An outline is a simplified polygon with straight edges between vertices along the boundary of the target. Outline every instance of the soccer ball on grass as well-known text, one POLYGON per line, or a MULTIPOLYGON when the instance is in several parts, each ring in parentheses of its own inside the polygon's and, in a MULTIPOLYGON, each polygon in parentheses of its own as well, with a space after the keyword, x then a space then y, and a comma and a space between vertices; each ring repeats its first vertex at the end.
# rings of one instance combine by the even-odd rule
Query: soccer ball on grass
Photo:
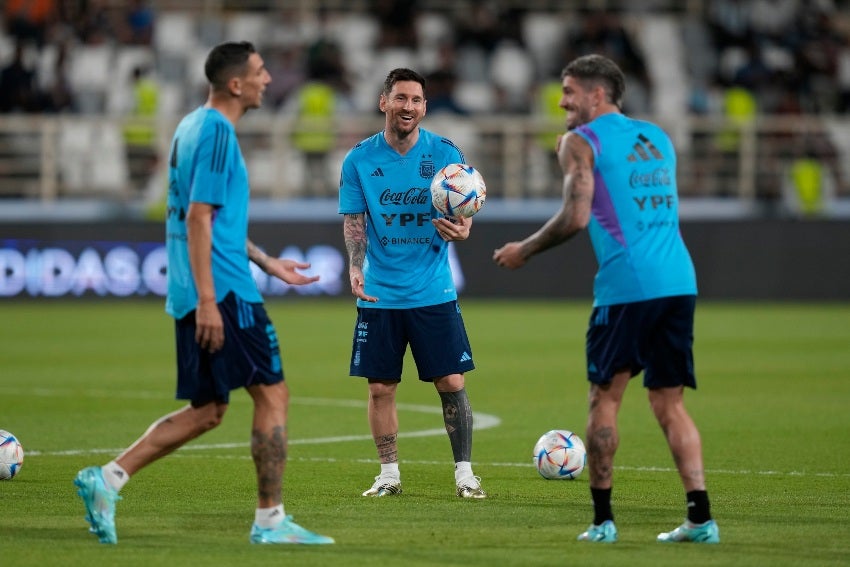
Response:
POLYGON ((480 210, 486 200, 486 186, 482 175, 474 167, 464 164, 449 164, 440 170, 434 177, 431 184, 431 190, 433 206, 444 215, 451 217, 471 217, 480 210))
POLYGON ((24 453, 22 445, 14 435, 4 430, 0 430, 0 480, 10 480, 16 476, 20 470, 24 459, 24 453))
POLYGON ((540 475, 546 479, 574 479, 580 475, 586 465, 586 451, 583 441, 574 433, 568 430, 557 429, 549 431, 541 436, 534 447, 533 460, 535 467, 540 475))

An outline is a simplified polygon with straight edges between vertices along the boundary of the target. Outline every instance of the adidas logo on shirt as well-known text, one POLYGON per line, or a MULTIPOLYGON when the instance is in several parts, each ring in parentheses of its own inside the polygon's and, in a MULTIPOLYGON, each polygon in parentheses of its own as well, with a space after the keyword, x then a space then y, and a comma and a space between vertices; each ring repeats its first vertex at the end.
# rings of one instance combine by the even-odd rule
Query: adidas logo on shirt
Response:
POLYGON ((628 162, 647 161, 654 159, 660 160, 665 158, 664 157, 654 144, 645 136, 642 133, 637 136, 638 140, 633 146, 634 153, 630 153, 627 157, 628 162))
POLYGON ((383 177, 385 175, 380 167, 378 168, 377 168, 372 172, 371 176, 375 177, 375 176, 379 177, 383 177))

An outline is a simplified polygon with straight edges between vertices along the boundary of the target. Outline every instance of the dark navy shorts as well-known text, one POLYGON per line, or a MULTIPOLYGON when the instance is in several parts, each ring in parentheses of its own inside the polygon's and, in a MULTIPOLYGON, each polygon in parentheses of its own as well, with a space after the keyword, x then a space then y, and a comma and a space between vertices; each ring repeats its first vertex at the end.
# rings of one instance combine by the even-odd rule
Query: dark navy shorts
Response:
POLYGON ((284 380, 279 344, 275 329, 268 316, 262 303, 247 303, 230 292, 218 306, 223 319, 225 341, 222 349, 213 354, 200 347, 195 339, 196 322, 195 311, 176 321, 176 341, 178 376, 176 398, 189 400, 196 406, 212 401, 228 403, 231 390, 257 384, 274 384, 284 380))
POLYGON ((466 372, 474 369, 471 349, 457 300, 428 307, 404 309, 359 308, 354 332, 350 370, 350 375, 383 380, 401 380, 404 356, 409 343, 418 372, 420 380, 428 382, 447 375, 466 372))
POLYGON ((586 337, 586 350, 588 370, 588 380, 599 385, 610 382, 617 371, 629 368, 633 377, 644 370, 644 387, 651 388, 685 386, 696 388, 693 358, 693 330, 696 296, 683 296, 667 297, 632 303, 595 307, 592 312, 586 337))

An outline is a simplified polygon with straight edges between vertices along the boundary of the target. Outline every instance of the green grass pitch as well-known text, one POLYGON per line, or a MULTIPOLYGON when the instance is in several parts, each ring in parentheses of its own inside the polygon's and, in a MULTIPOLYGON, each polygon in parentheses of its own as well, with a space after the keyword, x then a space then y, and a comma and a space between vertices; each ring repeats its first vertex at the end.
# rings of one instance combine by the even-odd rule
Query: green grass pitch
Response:
POLYGON ((368 499, 360 496, 378 471, 365 413, 366 384, 347 375, 354 310, 352 301, 282 299, 267 303, 283 344, 284 366, 291 392, 289 463, 285 479, 285 508, 304 526, 335 537, 336 545, 319 547, 250 546, 248 533, 255 503, 255 484, 249 452, 250 402, 245 392, 236 392, 222 426, 134 476, 117 507, 118 546, 102 546, 89 534, 72 481, 78 468, 107 462, 159 416, 181 405, 173 399, 174 370, 173 329, 160 301, 32 301, 0 303, 0 427, 18 435, 28 452, 19 477, 0 484, 0 556, 4 565, 117 565, 121 566, 268 565, 542 566, 547 565, 847 565, 850 552, 850 304, 699 303, 697 312, 696 359, 699 390, 685 394, 688 407, 701 430, 712 510, 722 530, 718 546, 657 544, 655 534, 672 528, 684 519, 684 496, 670 456, 638 380, 629 389, 620 415, 621 443, 615 463, 614 509, 621 540, 610 547, 577 542, 574 537, 588 525, 592 513, 586 474, 574 481, 544 481, 531 467, 531 449, 539 435, 551 428, 573 429, 583 437, 587 387, 583 369, 583 338, 590 307, 586 302, 461 301, 478 368, 467 376, 467 387, 478 419, 473 452, 474 466, 491 498, 464 502, 454 495, 451 455, 433 387, 416 381, 409 357, 399 392, 401 432, 400 455, 405 493, 396 498, 368 499))

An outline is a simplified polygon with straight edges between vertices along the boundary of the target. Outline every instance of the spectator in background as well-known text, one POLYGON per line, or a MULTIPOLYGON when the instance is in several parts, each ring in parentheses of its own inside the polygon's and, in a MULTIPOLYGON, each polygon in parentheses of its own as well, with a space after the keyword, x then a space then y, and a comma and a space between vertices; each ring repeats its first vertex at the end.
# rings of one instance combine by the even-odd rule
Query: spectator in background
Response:
POLYGON ((457 78, 453 70, 439 69, 429 73, 426 77, 426 83, 428 86, 428 112, 432 114, 444 112, 464 116, 470 114, 456 100, 454 94, 457 78))
POLYGON ((17 40, 12 61, 0 73, 0 112, 5 113, 17 112, 30 113, 40 112, 42 108, 41 96, 37 90, 35 72, 25 62, 25 49, 23 40, 17 40))
POLYGON ((8 33, 12 36, 22 41, 33 40, 39 48, 44 46, 48 38, 50 25, 54 22, 57 16, 57 9, 55 0, 6 0, 3 13, 4 20, 8 33))
POLYGON ((84 43, 90 45, 99 45, 119 37, 114 19, 106 0, 88 0, 84 9, 80 10, 73 24, 79 39, 84 43))
POLYGON ((72 110, 74 102, 73 95, 69 80, 67 65, 69 48, 67 42, 63 42, 58 45, 57 54, 52 75, 52 80, 46 87, 43 93, 44 107, 44 112, 56 113, 60 113, 72 110))
POLYGON ((292 42, 286 45, 270 48, 267 55, 267 67, 274 79, 267 89, 266 94, 270 106, 278 109, 286 106, 292 96, 306 80, 307 76, 304 58, 304 50, 301 44, 296 42, 292 42))
POLYGON ((340 48, 336 43, 325 38, 320 38, 308 50, 307 79, 293 95, 289 105, 296 117, 292 139, 294 147, 301 152, 305 159, 306 173, 304 187, 307 197, 321 197, 336 194, 335 181, 329 177, 328 157, 336 146, 337 134, 333 116, 350 108, 349 93, 350 87, 340 48))
POLYGON ((713 0, 706 3, 706 20, 715 39, 715 44, 719 50, 726 46, 742 46, 750 34, 751 5, 749 0, 713 0))
POLYGON ((159 105, 159 86, 153 75, 153 70, 146 66, 136 67, 133 71, 132 91, 134 102, 134 106, 132 111, 125 121, 123 133, 131 175, 138 189, 144 188, 151 176, 155 172, 158 160, 157 133, 156 119, 159 105))
POLYGON ((803 7, 797 19, 800 43, 795 52, 797 54, 795 66, 805 79, 803 97, 805 111, 815 113, 828 113, 836 111, 839 104, 838 81, 838 58, 843 40, 836 24, 834 14, 814 4, 803 7))
POLYGON ((146 66, 140 66, 133 69, 132 90, 134 102, 133 109, 125 127, 125 139, 128 144, 138 146, 151 146, 154 142, 155 126, 152 122, 156 117, 158 108, 159 92, 159 87, 152 74, 152 69, 146 66))
POLYGON ((474 0, 466 6, 466 10, 455 20, 455 42, 459 48, 476 48, 481 50, 488 56, 494 51, 500 42, 511 39, 519 42, 521 38, 517 35, 506 33, 505 25, 509 26, 513 29, 515 22, 506 24, 507 15, 495 3, 484 0, 474 0))
POLYGON ((418 12, 418 0, 373 0, 373 5, 370 11, 377 18, 379 25, 379 31, 378 48, 387 48, 400 47, 414 49, 418 48, 418 35, 416 27, 416 20, 418 12))
POLYGON ((124 15, 125 33, 123 34, 122 41, 127 44, 136 45, 149 45, 152 43, 155 20, 155 14, 147 0, 132 0, 124 15))
POLYGON ((845 30, 843 34, 842 39, 837 58, 837 76, 839 97, 838 98, 838 112, 847 114, 850 113, 850 30, 845 30))
POLYGON ((637 113, 646 112, 649 108, 649 92, 652 87, 644 57, 620 19, 619 15, 611 11, 595 10, 583 16, 578 30, 568 35, 562 60, 571 60, 583 55, 593 53, 602 55, 611 59, 621 68, 630 86, 630 95, 623 110, 628 113, 637 113))

